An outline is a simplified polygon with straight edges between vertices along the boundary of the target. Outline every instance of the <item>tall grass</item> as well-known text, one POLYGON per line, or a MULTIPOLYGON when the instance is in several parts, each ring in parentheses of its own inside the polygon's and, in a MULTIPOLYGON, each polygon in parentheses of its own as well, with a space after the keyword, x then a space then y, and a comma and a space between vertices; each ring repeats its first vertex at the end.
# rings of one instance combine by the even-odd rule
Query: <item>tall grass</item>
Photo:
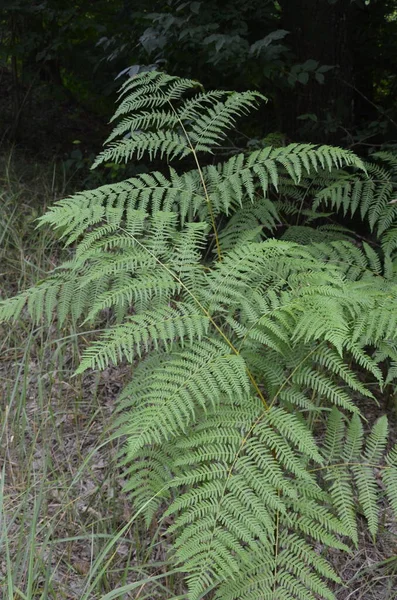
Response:
MULTIPOLYGON (((109 430, 114 400, 129 369, 108 370, 100 378, 96 373, 84 378, 72 376, 90 331, 78 331, 71 321, 61 328, 56 321, 49 327, 32 328, 27 318, 9 326, 0 327, 0 599, 44 600, 114 598, 168 598, 171 593, 164 574, 164 543, 159 543, 159 531, 154 530, 150 536, 144 531, 138 514, 134 514, 122 491, 114 460, 120 440, 113 439, 109 430)), ((61 248, 54 236, 44 229, 36 230, 35 220, 49 204, 70 192, 61 165, 36 165, 12 151, 0 155, 0 297, 6 297, 34 283, 56 265, 61 248)))

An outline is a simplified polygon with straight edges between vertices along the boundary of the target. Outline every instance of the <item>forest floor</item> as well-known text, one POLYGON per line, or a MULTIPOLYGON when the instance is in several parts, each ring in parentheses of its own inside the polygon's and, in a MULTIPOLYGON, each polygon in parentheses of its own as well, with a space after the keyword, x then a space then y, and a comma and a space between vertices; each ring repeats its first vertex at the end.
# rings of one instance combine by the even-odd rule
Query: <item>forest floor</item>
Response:
MULTIPOLYGON (((73 377, 83 349, 93 332, 71 324, 32 327, 27 318, 23 317, 16 323, 0 328, 0 600, 94 600, 163 598, 183 595, 181 580, 166 575, 166 555, 168 543, 160 526, 146 531, 122 490, 123 481, 116 467, 116 457, 121 441, 111 438, 111 423, 116 396, 130 374, 129 366, 73 377)), ((50 231, 35 228, 35 219, 54 201, 70 192, 77 181, 69 180, 62 163, 51 161, 35 163, 17 150, 0 152, 0 298, 6 298, 36 282, 58 263, 62 247, 50 231)), ((397 596, 397 533, 388 521, 386 512, 382 531, 375 543, 363 533, 358 548, 349 555, 334 554, 330 558, 345 584, 334 591, 338 600, 395 600, 397 596)))
MULTIPOLYGON (((122 482, 115 467, 115 457, 121 441, 108 441, 112 433, 110 426, 116 396, 129 374, 127 366, 82 377, 72 377, 91 332, 77 329, 70 322, 61 327, 55 322, 49 327, 33 327, 23 316, 17 323, 0 328, 0 600, 28 599, 77 600, 100 598, 120 587, 127 586, 127 590, 110 598, 168 598, 166 578, 150 581, 148 577, 164 573, 166 543, 159 544, 159 531, 145 532, 122 491, 122 482)), ((69 192, 62 165, 51 163, 45 166, 27 160, 15 151, 0 155, 0 298, 8 297, 36 282, 57 263, 61 246, 49 231, 35 229, 35 220, 49 204, 69 192)))

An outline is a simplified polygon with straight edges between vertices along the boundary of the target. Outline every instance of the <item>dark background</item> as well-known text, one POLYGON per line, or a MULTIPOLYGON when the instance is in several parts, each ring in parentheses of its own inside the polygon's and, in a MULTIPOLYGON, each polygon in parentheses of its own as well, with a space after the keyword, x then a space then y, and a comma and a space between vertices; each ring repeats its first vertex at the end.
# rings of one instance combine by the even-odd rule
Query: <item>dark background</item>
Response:
POLYGON ((255 89, 265 94, 270 100, 244 133, 247 137, 277 144, 298 140, 336 144, 351 148, 361 154, 397 144, 397 0, 229 0, 193 1, 171 0, 134 2, 127 0, 3 0, 0 11, 0 140, 41 155, 89 162, 110 130, 106 125, 113 112, 118 88, 124 77, 140 68, 159 68, 172 74, 199 79, 208 90, 213 87, 238 90, 255 89))

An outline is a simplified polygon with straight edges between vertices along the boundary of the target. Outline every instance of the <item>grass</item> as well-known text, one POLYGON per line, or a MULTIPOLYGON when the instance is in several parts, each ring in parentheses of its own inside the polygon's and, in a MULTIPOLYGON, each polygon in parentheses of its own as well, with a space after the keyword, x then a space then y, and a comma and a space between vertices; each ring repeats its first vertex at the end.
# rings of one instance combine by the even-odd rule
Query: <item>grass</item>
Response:
MULTIPOLYGON (((128 366, 77 377, 72 376, 91 332, 77 329, 71 321, 61 328, 55 320, 50 327, 32 327, 28 319, 21 319, 18 323, 0 328, 0 600, 72 600, 153 599, 184 598, 179 572, 172 572, 166 558, 169 542, 162 534, 161 524, 147 532, 122 490, 122 479, 117 470, 115 460, 120 440, 113 438, 110 423, 117 394, 129 376, 128 366)), ((73 181, 68 181, 60 164, 35 164, 13 151, 0 153, 0 297, 7 297, 34 283, 58 263, 62 248, 50 231, 35 229, 35 219, 56 199, 66 195, 73 189, 73 181)), ((347 584, 336 590, 337 600, 395 600, 397 596, 397 527, 385 516, 384 532, 375 543, 362 534, 359 550, 348 557, 336 554, 330 558, 347 584)))
MULTIPOLYGON (((143 532, 139 514, 135 514, 121 490, 122 483, 115 467, 115 457, 120 441, 113 439, 110 424, 115 398, 129 372, 127 368, 81 377, 73 377, 83 346, 91 332, 78 331, 71 322, 60 329, 56 321, 49 327, 32 328, 26 318, 0 329, 0 591, 0 598, 10 600, 56 599, 167 598, 171 595, 166 586, 164 544, 158 545, 158 532, 143 532)), ((50 231, 35 230, 35 218, 52 202, 70 191, 70 185, 57 165, 35 165, 10 152, 1 157, 0 206, 0 231, 1 297, 6 297, 34 283, 48 270, 54 267, 62 249, 50 231)))

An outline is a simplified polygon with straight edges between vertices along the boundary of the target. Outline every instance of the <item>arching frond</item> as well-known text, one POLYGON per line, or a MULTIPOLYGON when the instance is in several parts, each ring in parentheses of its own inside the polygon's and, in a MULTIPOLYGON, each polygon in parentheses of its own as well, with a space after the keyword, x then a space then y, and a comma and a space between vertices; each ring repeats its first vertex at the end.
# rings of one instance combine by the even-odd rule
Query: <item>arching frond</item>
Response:
POLYGON ((157 72, 151 72, 150 76, 143 74, 135 76, 133 83, 127 80, 122 89, 121 101, 113 119, 132 113, 133 117, 126 117, 117 125, 107 141, 107 147, 97 158, 94 167, 105 161, 126 162, 135 156, 138 160, 146 153, 151 160, 158 156, 170 160, 200 151, 209 152, 223 140, 227 132, 234 124, 236 118, 255 108, 259 99, 266 100, 261 94, 254 92, 199 92, 196 97, 187 99, 183 97, 186 92, 200 89, 199 83, 191 80, 182 79, 157 72), (120 135, 122 139, 117 140, 120 135))
POLYGON ((127 322, 117 326, 104 334, 99 342, 90 346, 83 357, 77 372, 82 372, 89 368, 104 369, 110 362, 116 364, 125 358, 130 362, 146 353, 153 347, 157 349, 162 346, 168 351, 174 343, 183 344, 186 339, 189 344, 200 340, 207 333, 210 319, 189 305, 178 304, 175 308, 169 307, 160 307, 156 310, 152 310, 129 318, 127 322))
MULTIPOLYGON (((211 417, 194 432, 189 433, 178 445, 182 454, 176 463, 181 467, 185 467, 186 475, 177 477, 171 484, 183 490, 166 513, 177 515, 171 530, 177 532, 175 548, 177 558, 189 572, 189 597, 195 599, 216 583, 230 586, 230 573, 238 583, 234 588, 245 597, 242 588, 242 573, 245 573, 245 591, 281 588, 290 589, 291 582, 295 577, 297 586, 332 597, 321 579, 325 577, 339 580, 331 568, 301 536, 303 531, 317 539, 323 534, 330 544, 340 545, 334 533, 343 531, 341 525, 321 506, 321 493, 314 480, 304 467, 306 460, 322 461, 311 433, 297 418, 283 410, 275 408, 255 417, 247 410, 245 420, 238 410, 235 419, 235 427, 226 427, 211 417), (255 571, 250 569, 251 561, 250 556, 259 556, 263 559, 255 564, 255 571), (303 510, 303 499, 310 504, 310 511, 303 510), (301 517, 294 516, 300 510, 304 511, 301 517), (291 536, 291 529, 298 532, 291 536)), ((244 403, 255 413, 256 402, 247 398, 244 403)), ((229 407, 225 413, 231 417, 234 409, 229 407)))
POLYGON ((68 248, 66 260, 34 287, 0 303, 0 322, 28 317, 36 323, 56 321, 62 327, 71 319, 92 323, 106 315, 106 331, 85 349, 78 373, 129 361, 132 375, 115 408, 115 433, 125 440, 118 457, 130 499, 148 523, 167 515, 170 559, 186 573, 187 599, 246 600, 334 600, 330 582, 340 581, 327 561, 327 548, 346 551, 349 543, 357 544, 363 521, 374 538, 386 500, 397 514, 397 450, 388 450, 388 423, 382 415, 371 429, 359 409, 396 385, 397 375, 396 186, 397 159, 391 154, 377 153, 364 163, 351 150, 300 143, 237 153, 223 162, 199 166, 199 152, 211 153, 224 139, 237 120, 264 99, 256 92, 205 91, 197 82, 150 71, 127 80, 122 86, 114 130, 97 160, 163 159, 161 169, 74 195, 56 203, 38 221, 57 230, 68 248), (341 225, 337 214, 369 223, 368 240, 341 225), (167 163, 185 156, 177 171, 167 163))

